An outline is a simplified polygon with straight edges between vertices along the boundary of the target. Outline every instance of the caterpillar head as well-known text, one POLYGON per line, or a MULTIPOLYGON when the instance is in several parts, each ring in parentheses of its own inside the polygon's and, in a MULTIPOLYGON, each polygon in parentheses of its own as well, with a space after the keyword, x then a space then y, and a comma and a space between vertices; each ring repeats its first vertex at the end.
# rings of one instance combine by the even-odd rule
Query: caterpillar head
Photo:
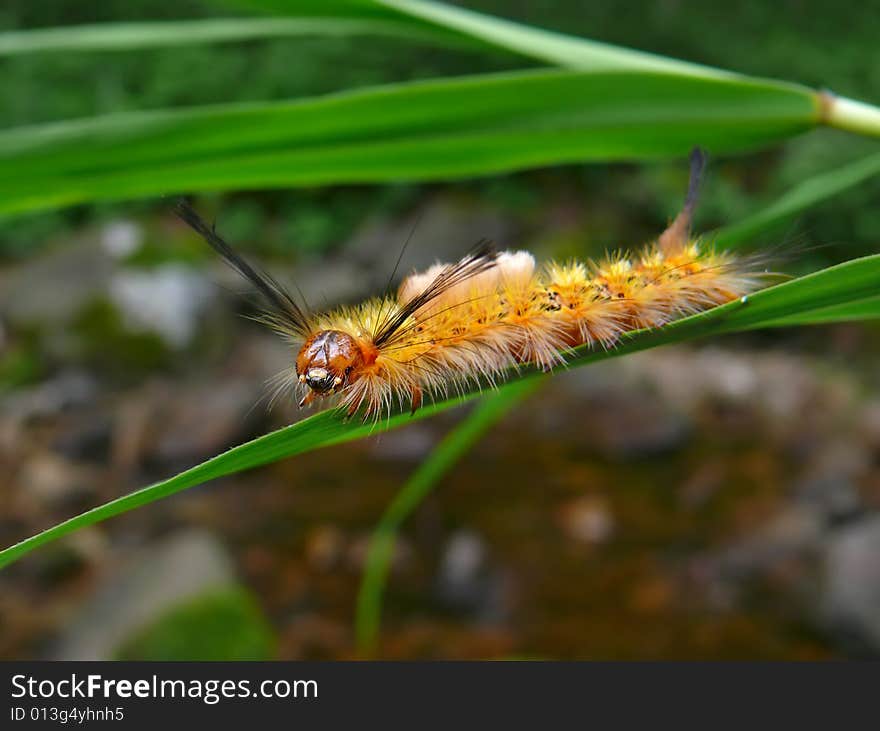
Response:
POLYGON ((296 371, 299 382, 308 386, 315 395, 325 395, 338 391, 350 381, 352 373, 363 364, 363 354, 355 338, 344 332, 337 330, 324 330, 315 334, 304 343, 296 359, 296 371))

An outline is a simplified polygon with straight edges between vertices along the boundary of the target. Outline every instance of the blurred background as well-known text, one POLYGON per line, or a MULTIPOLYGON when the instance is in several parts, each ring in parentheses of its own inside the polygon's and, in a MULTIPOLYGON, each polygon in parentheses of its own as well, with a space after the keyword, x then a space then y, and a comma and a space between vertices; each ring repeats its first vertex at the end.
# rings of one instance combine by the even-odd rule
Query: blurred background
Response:
MULTIPOLYGON (((514 411, 459 463, 404 527, 394 555, 376 656, 390 658, 748 658, 801 659, 880 655, 880 331, 876 323, 759 332, 656 350, 558 375, 514 411)), ((253 437, 302 417, 291 403, 265 410, 263 381, 291 363, 287 346, 245 317, 255 308, 245 286, 172 216, 168 200, 89 205, 0 222, 0 544, 4 547, 76 513, 168 476, 253 437)), ((369 536, 392 496, 467 410, 460 408, 381 436, 314 452, 204 485, 50 544, 0 573, 0 658, 229 658, 329 659, 357 657, 352 619, 369 536)), ((356 300, 382 290, 407 234, 416 226, 405 269, 456 258, 481 236, 547 256, 591 256, 654 238, 681 204, 688 172, 681 163, 558 167, 455 183, 352 186, 205 195, 195 201, 231 242, 285 281, 295 281, 315 306, 356 300)), ((294 98, 394 81, 529 67, 528 61, 498 53, 441 50, 399 40, 321 37, 281 39, 107 53, 34 54, 0 58, 0 125, 5 128, 120 111, 251 100, 294 98)), ((680 0, 580 4, 559 0, 470 0, 466 6, 543 27, 761 76, 780 78, 880 102, 880 8, 871 2, 840 8, 821 0, 711 4, 680 0)), ((832 130, 817 130, 764 152, 712 161, 697 222, 699 231, 738 221, 809 176, 874 151, 877 144, 832 130)), ((880 181, 874 180, 819 206, 754 244, 804 244, 807 252, 786 267, 795 274, 879 250, 880 181)), ((232 16, 235 5, 191 0, 5 0, 0 8, 0 31, 109 22, 232 16)))

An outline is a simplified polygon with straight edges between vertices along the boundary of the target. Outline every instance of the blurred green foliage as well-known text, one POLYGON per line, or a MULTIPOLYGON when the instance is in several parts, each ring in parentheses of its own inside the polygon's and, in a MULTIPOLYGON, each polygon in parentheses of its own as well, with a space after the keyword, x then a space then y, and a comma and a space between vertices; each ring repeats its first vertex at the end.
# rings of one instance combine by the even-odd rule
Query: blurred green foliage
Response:
POLYGON ((77 339, 79 351, 76 355, 77 360, 107 375, 125 374, 130 378, 151 372, 168 364, 172 356, 160 336, 152 332, 134 331, 126 327, 118 310, 113 304, 102 298, 96 298, 84 307, 74 318, 71 328, 77 339), (105 357, 109 348, 115 355, 111 361, 105 357))
POLYGON ((0 351, 0 393, 36 382, 44 375, 44 364, 39 350, 31 340, 22 338, 20 341, 0 351))
POLYGON ((125 642, 117 653, 117 660, 150 660, 175 661, 194 660, 209 661, 270 660, 274 654, 274 636, 269 625, 252 595, 239 586, 204 595, 169 611, 125 642))
MULTIPOLYGON (((527 66, 516 57, 462 50, 438 50, 420 42, 394 38, 325 37, 273 39, 226 44, 163 48, 116 53, 92 53, 36 54, 0 59, 4 82, 0 91, 0 119, 4 127, 113 112, 238 101, 294 98, 388 82, 527 66)), ((225 17, 236 14, 221 3, 168 3, 161 0, 135 0, 123 3, 84 3, 68 0, 35 3, 13 0, 0 13, 0 31, 78 23, 194 18, 225 17)))
MULTIPOLYGON (((440 49, 401 40, 348 38, 295 38, 184 48, 178 47, 109 55, 97 53, 31 55, 2 60, 4 83, 0 89, 0 117, 3 127, 122 110, 253 99, 280 99, 397 80, 524 67, 529 62, 513 56, 440 49)), ((785 0, 775 3, 753 0, 723 5, 689 1, 632 0, 624 5, 613 3, 574 3, 558 0, 469 0, 459 5, 555 30, 756 75, 783 78, 869 100, 880 100, 880 44, 876 43, 880 9, 876 3, 853 4, 844 14, 829 0, 785 0)), ((67 24, 234 16, 243 12, 233 3, 184 0, 170 4, 162 0, 104 0, 98 4, 74 0, 5 0, 0 11, 0 30, 61 26, 67 24)))
MULTIPOLYGON (((36 54, 0 59, 0 125, 6 127, 119 111, 250 100, 293 98, 394 81, 534 66, 530 61, 503 53, 442 49, 400 39, 359 37, 315 37, 105 53, 36 54)), ((783 78, 877 102, 880 98, 880 45, 876 41, 880 7, 873 3, 856 4, 843 12, 826 0, 749 1, 724 5, 685 0, 675 2, 571 3, 564 0, 468 0, 467 7, 551 29, 762 76, 783 78)), ((552 205, 559 186, 573 192, 593 210, 625 205, 626 218, 615 217, 601 234, 585 231, 580 250, 632 244, 629 238, 655 229, 678 207, 682 181, 665 168, 639 167, 614 176, 604 167, 529 172, 478 181, 467 188, 474 197, 513 211, 528 233, 533 209, 552 205)), ((357 187, 224 196, 216 205, 232 238, 266 253, 289 254, 292 249, 314 253, 340 243, 369 215, 392 213, 416 201, 422 186, 400 190, 357 187)), ((700 213, 701 229, 730 223, 772 200, 798 180, 873 151, 874 143, 830 130, 817 130, 772 152, 715 164, 700 213)), ((248 10, 236 2, 130 0, 84 3, 74 0, 7 0, 0 9, 0 30, 47 27, 84 23, 235 16, 248 10)), ((880 181, 875 181, 806 213, 796 226, 774 232, 774 243, 801 235, 809 241, 835 244, 820 256, 835 261, 876 250, 880 213, 873 203, 880 195, 880 181)), ((101 205, 4 222, 0 235, 0 257, 24 256, 49 243, 68 226, 119 215, 120 206, 101 205)), ((128 215, 165 208, 156 202, 125 205, 128 215)))

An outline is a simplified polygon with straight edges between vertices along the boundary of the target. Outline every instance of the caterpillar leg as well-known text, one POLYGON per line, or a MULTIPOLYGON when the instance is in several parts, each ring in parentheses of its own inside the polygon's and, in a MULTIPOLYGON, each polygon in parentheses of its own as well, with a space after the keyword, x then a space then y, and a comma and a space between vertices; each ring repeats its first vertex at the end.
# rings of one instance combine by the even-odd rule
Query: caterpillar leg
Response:
POLYGON ((300 401, 298 405, 301 409, 311 404, 314 400, 316 396, 316 392, 310 390, 300 401))
POLYGON ((421 407, 423 399, 423 394, 422 389, 418 386, 414 386, 411 391, 410 398, 411 396, 411 408, 410 415, 414 415, 417 410, 421 407))
POLYGON ((706 163, 706 153, 697 146, 690 154, 690 174, 687 194, 684 205, 681 211, 658 239, 658 244, 664 255, 672 255, 681 251, 688 243, 691 222, 698 198, 700 185, 706 163))

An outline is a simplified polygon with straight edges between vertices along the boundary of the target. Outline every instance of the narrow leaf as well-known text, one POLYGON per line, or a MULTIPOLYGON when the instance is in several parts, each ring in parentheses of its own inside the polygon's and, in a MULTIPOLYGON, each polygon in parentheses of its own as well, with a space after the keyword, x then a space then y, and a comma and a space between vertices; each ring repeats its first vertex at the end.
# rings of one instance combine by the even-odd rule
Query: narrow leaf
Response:
POLYGON ((797 185, 771 205, 735 224, 724 228, 711 238, 722 248, 733 248, 754 238, 755 234, 764 231, 825 200, 860 184, 880 173, 880 154, 876 154, 844 166, 812 177, 797 185))
POLYGON ((401 20, 348 17, 282 17, 278 18, 220 18, 158 22, 88 24, 0 33, 0 57, 37 53, 95 51, 118 51, 182 45, 189 46, 212 43, 245 41, 254 39, 320 35, 332 36, 361 34, 402 37, 410 40, 461 46, 467 44, 467 39, 438 29, 401 20))
POLYGON ((653 54, 546 30, 479 13, 465 8, 421 0, 375 0, 375 4, 444 28, 452 29, 522 55, 563 67, 590 70, 643 70, 672 72, 680 74, 716 78, 735 77, 730 72, 653 54))
POLYGON ((408 180, 433 180, 482 175, 549 164, 683 156, 696 143, 718 153, 752 148, 797 134, 818 123, 818 108, 814 94, 803 88, 775 82, 694 78, 659 73, 542 71, 487 75, 392 85, 295 102, 278 102, 126 114, 23 128, 0 133, 0 215, 98 200, 174 194, 192 191, 408 180))

